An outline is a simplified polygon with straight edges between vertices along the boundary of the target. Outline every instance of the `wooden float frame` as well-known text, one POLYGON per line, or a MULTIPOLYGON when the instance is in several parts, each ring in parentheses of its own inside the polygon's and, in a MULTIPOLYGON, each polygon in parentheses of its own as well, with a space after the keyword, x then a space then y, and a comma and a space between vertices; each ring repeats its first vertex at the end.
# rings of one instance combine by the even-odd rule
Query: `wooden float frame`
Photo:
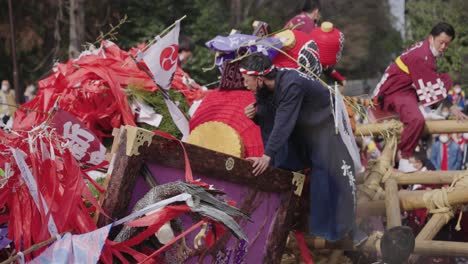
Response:
MULTIPOLYGON (((265 246, 263 254, 263 263, 280 263, 288 235, 293 225, 294 213, 298 209, 306 175, 286 171, 269 167, 262 175, 253 176, 251 163, 246 160, 206 149, 183 142, 193 173, 203 174, 208 177, 248 186, 261 191, 279 193, 280 204, 265 246), (204 160, 197 163, 197 159, 204 160)), ((135 185, 136 180, 146 160, 150 160, 164 166, 184 170, 185 166, 184 153, 179 141, 159 136, 150 131, 140 128, 129 126, 122 127, 119 133, 114 133, 114 142, 111 154, 107 185, 102 202, 102 208, 111 218, 118 219, 126 215, 132 191, 135 185)), ((98 226, 104 226, 112 221, 101 214, 98 219, 98 226)))

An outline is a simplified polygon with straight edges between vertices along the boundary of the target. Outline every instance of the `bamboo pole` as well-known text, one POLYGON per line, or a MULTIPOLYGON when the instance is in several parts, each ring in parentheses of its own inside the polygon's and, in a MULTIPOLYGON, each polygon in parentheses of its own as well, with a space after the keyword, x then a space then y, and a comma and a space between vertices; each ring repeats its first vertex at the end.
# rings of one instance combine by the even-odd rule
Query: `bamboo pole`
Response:
POLYGON ((358 202, 366 202, 372 200, 368 197, 372 196, 373 197, 379 192, 383 190, 377 187, 378 184, 379 186, 383 176, 382 174, 393 167, 394 149, 396 146, 396 142, 392 140, 386 140, 388 141, 383 150, 380 159, 376 161, 369 173, 370 173, 364 182, 362 189, 358 188, 359 192, 358 193, 358 202), (375 187, 373 188, 369 186, 375 187))
POLYGON ((421 255, 446 256, 468 256, 468 243, 459 242, 443 241, 417 241, 415 247, 414 253, 421 255))
MULTIPOLYGON (((427 241, 417 240, 415 244, 415 248, 414 253, 420 255, 447 256, 468 256, 468 243, 459 242, 443 241, 427 241)), ((314 237, 306 237, 306 242, 309 248, 314 249, 339 249, 349 251, 355 251, 357 250, 367 252, 375 252, 376 250, 375 245, 364 245, 358 248, 354 247, 351 240, 347 240, 334 243, 329 242, 322 238, 314 237)))
MULTIPOLYGON (((401 209, 407 211, 418 209, 426 208, 423 198, 423 194, 430 191, 412 191, 400 190, 398 194, 401 209)), ((367 215, 383 215, 385 212, 385 203, 382 201, 370 201, 368 202, 358 202, 357 211, 360 216, 367 215)), ((468 188, 463 188, 461 189, 457 189, 453 191, 448 193, 448 201, 450 205, 464 204, 468 203, 468 188)))
MULTIPOLYGON (((430 241, 432 240, 443 227, 447 222, 449 219, 453 218, 453 214, 442 213, 438 213, 433 215, 420 232, 416 238, 416 245, 421 242, 430 241)), ((412 263, 416 263, 418 260, 420 256, 419 254, 415 254, 411 256, 412 263)), ((468 246, 468 244, 465 245, 468 246)))
POLYGON ((442 213, 438 213, 433 215, 420 232, 416 238, 417 241, 421 241, 432 240, 447 222, 447 220, 448 220, 454 216, 446 216, 446 214, 442 213))
MULTIPOLYGON (((424 129, 424 133, 429 134, 454 133, 461 133, 468 132, 468 122, 459 121, 455 120, 430 120, 432 121, 427 121, 424 129)), ((378 123, 359 125, 356 128, 355 132, 355 136, 365 136, 382 134, 393 127, 394 122, 388 122, 384 123, 378 123)), ((401 122, 397 121, 397 123, 402 124, 401 122)))
MULTIPOLYGON (((37 250, 54 242, 58 239, 57 238, 56 236, 53 236, 48 239, 44 241, 42 241, 38 243, 33 245, 27 249, 22 252, 24 256, 25 256, 37 250)), ((0 264, 6 264, 11 263, 15 261, 20 258, 21 258, 20 255, 16 254, 9 257, 9 258, 2 262, 0 264)), ((65 232, 60 234, 60 236, 62 236, 69 232, 72 232, 72 230, 69 230, 65 232)))
POLYGON ((398 193, 398 186, 396 181, 392 177, 385 182, 385 202, 387 221, 387 230, 393 227, 402 225, 401 218, 401 213, 399 200, 398 193))
POLYGON ((451 184, 455 176, 461 173, 466 173, 466 171, 419 171, 417 172, 409 173, 395 172, 393 175, 399 185, 423 184, 451 184))

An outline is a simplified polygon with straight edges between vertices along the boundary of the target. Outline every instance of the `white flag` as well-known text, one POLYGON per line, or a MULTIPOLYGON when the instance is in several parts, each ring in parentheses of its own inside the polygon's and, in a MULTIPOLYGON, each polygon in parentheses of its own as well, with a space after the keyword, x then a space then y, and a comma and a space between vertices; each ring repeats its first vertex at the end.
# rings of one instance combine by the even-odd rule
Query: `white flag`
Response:
POLYGON ((189 126, 189 122, 186 117, 177 106, 174 102, 165 98, 164 100, 174 122, 174 123, 182 134, 183 136, 181 140, 185 143, 190 133, 189 126))
POLYGON ((169 89, 171 84, 172 78, 177 66, 178 60, 178 42, 180 27, 180 21, 176 21, 174 28, 162 38, 161 38, 144 52, 143 59, 146 64, 153 75, 155 82, 160 86, 165 89, 169 89))

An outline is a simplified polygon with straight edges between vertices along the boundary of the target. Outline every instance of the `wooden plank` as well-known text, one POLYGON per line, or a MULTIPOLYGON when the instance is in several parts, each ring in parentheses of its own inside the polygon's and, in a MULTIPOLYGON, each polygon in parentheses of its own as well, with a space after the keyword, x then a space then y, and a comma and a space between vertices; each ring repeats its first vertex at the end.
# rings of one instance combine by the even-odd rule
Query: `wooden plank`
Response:
POLYGON ((266 250, 263 259, 263 263, 280 263, 282 258, 283 253, 286 245, 287 238, 294 224, 293 220, 295 220, 293 216, 295 211, 299 206, 300 201, 300 197, 291 192, 287 192, 282 194, 280 198, 281 200, 281 204, 278 210, 275 223, 273 224, 272 231, 266 243, 266 250))
MULTIPOLYGON (((249 161, 218 152, 213 151, 186 143, 184 143, 184 146, 191 164, 190 164, 193 172, 235 183, 248 186, 255 189, 268 192, 284 192, 289 191, 293 188, 292 181, 292 173, 287 171, 282 170, 269 167, 262 175, 256 176, 252 173, 252 167, 249 161)), ((172 168, 184 169, 185 163, 184 155, 180 143, 171 139, 155 136, 152 143, 149 148, 149 152, 151 156, 151 161, 172 168)))
MULTIPOLYGON (((145 154, 138 156, 127 156, 126 153, 127 149, 126 145, 127 139, 127 129, 121 129, 119 137, 119 143, 112 161, 110 165, 111 171, 107 172, 110 176, 110 180, 109 180, 102 205, 103 210, 113 219, 118 219, 126 216, 127 212, 128 203, 130 200, 132 191, 134 187, 136 178, 139 174, 139 170, 143 164, 145 154)), ((113 221, 100 214, 98 221, 98 226, 105 226, 113 221)))

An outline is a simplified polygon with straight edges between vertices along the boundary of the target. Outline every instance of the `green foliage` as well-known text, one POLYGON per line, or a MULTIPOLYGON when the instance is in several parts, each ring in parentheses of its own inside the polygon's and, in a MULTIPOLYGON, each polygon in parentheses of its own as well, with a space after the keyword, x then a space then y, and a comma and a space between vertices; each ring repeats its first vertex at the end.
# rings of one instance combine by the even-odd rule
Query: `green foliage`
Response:
MULTIPOLYGON (((99 200, 101 194, 91 183, 87 183, 87 185, 91 191, 94 197, 98 200, 99 200)), ((96 183, 102 187, 103 185, 104 187, 105 178, 106 177, 96 178, 96 183)), ((88 202, 87 206, 91 206, 90 202, 89 204, 88 202)))
POLYGON ((349 79, 362 79, 379 77, 391 61, 394 59, 393 56, 401 51, 401 34, 392 27, 392 19, 389 9, 387 0, 370 0, 352 1, 330 0, 328 1, 322 1, 324 20, 332 21, 334 25, 344 33, 345 39, 345 44, 343 52, 343 56, 336 66, 337 70, 349 79))
POLYGON ((408 45, 425 38, 428 36, 433 26, 442 21, 449 23, 455 28, 456 37, 452 42, 447 52, 442 58, 437 60, 439 70, 450 73, 453 79, 461 79, 462 83, 468 83, 468 76, 465 74, 468 70, 467 60, 468 56, 468 28, 465 26, 468 19, 468 2, 464 0, 448 0, 444 1, 436 0, 412 0, 407 3, 408 16, 407 14, 407 24, 408 38, 406 44, 408 45))
MULTIPOLYGON (((159 92, 154 92, 154 93, 145 91, 133 86, 129 86, 130 94, 129 101, 132 101, 136 98, 145 103, 153 107, 155 112, 163 116, 160 126, 156 128, 150 125, 143 123, 138 123, 139 126, 149 130, 154 130, 156 129, 170 134, 178 138, 182 137, 181 133, 176 126, 173 121, 165 103, 162 94, 159 92)), ((169 95, 175 103, 179 105, 179 107, 183 113, 188 114, 189 107, 183 95, 178 91, 174 89, 169 89, 169 95)))

